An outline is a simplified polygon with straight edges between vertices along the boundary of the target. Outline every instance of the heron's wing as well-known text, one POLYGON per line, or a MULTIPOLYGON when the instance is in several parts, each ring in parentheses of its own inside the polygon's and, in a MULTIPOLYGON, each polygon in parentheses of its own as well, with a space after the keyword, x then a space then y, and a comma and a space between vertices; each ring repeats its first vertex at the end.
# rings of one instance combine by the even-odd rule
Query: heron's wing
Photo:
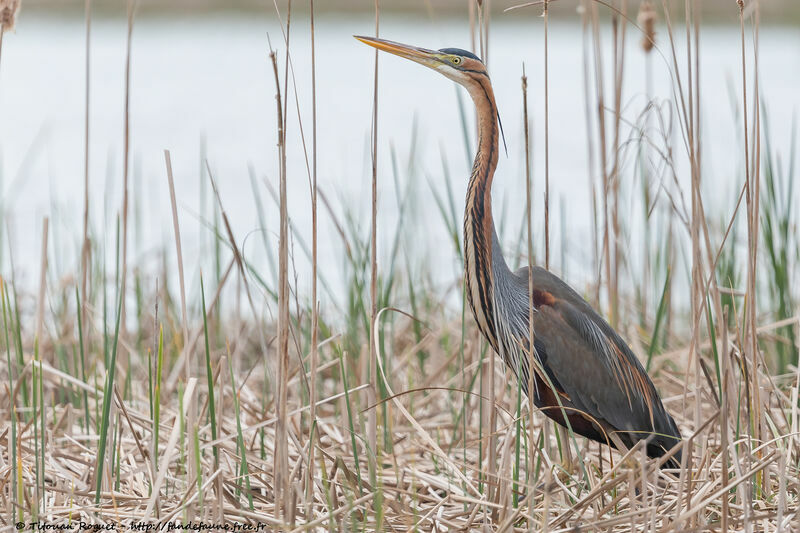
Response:
MULTIPOLYGON (((558 385, 577 408, 620 431, 632 432, 641 439, 654 432, 681 438, 673 420, 665 410, 652 383, 641 365, 625 343, 603 319, 575 291, 554 275, 543 269, 534 267, 533 272, 535 310, 534 319, 535 346, 539 360, 549 375, 556 377, 558 385)), ((524 278, 527 284, 527 272, 519 272, 524 278)), ((677 440, 668 438, 666 442, 674 444, 677 440)))

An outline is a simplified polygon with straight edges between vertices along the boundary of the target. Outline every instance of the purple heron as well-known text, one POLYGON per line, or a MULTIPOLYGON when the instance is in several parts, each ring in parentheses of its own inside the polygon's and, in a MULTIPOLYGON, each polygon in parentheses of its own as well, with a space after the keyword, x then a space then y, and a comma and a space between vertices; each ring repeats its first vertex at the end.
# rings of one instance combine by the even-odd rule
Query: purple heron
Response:
MULTIPOLYGON (((461 85, 468 91, 476 107, 478 128, 478 146, 468 185, 464 218, 465 280, 467 298, 480 330, 493 349, 515 373, 525 394, 529 396, 528 383, 533 382, 533 402, 547 416, 584 437, 619 448, 630 447, 644 439, 649 457, 662 457, 681 441, 681 435, 673 419, 668 413, 647 373, 626 343, 602 317, 572 288, 554 274, 538 266, 532 266, 533 350, 529 338, 529 266, 512 273, 504 259, 493 223, 491 203, 491 187, 499 155, 499 120, 491 82, 484 64, 475 54, 456 48, 430 50, 375 38, 356 36, 363 43, 428 67, 461 85), (532 381, 529 368, 534 368, 532 381)), ((680 466, 681 454, 678 449, 664 466, 675 468, 680 466)))

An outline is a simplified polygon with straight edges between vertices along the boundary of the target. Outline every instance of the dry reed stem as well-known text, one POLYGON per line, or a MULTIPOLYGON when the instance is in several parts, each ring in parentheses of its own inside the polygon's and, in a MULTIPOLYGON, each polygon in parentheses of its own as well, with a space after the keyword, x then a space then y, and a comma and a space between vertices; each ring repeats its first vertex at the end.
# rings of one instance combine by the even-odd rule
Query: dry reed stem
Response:
MULTIPOLYGON (((529 295, 528 306, 529 317, 528 330, 528 339, 535 339, 534 330, 533 271, 534 260, 533 255, 532 199, 533 195, 533 186, 531 170, 531 149, 527 97, 527 78, 523 64, 522 88, 523 100, 523 122, 525 145, 526 211, 527 235, 528 275, 528 291, 529 295)), ((533 424, 528 424, 528 441, 532 447, 535 440, 533 424)), ((534 390, 533 372, 529 372, 527 391, 534 390)), ((534 413, 533 395, 528 395, 528 413, 534 413)))
POLYGON ((37 302, 36 321, 35 338, 37 342, 41 343, 43 338, 44 326, 44 320, 48 261, 47 254, 49 222, 49 217, 43 217, 42 236, 39 287, 37 302))
POLYGON ((193 362, 192 357, 193 353, 190 349, 189 340, 184 270, 178 214, 170 152, 165 149, 164 152, 165 162, 170 198, 171 212, 172 216, 179 280, 180 298, 182 325, 183 342, 185 354, 183 364, 184 376, 187 381, 191 376, 192 366, 193 362))
POLYGON ((276 54, 272 51, 270 55, 276 87, 277 121, 279 156, 280 225, 279 244, 278 330, 278 341, 277 354, 278 360, 276 409, 277 414, 276 435, 274 450, 273 476, 275 480, 275 491, 276 517, 285 521, 289 512, 290 502, 289 497, 288 436, 286 415, 287 411, 287 386, 289 370, 289 297, 288 264, 288 224, 286 176, 285 127, 284 117, 285 105, 281 98, 280 84, 276 54))
MULTIPOLYGON (((606 281, 608 288, 609 307, 611 308, 611 322, 613 326, 613 310, 612 267, 610 251, 610 240, 611 236, 609 214, 610 179, 608 165, 608 146, 605 115, 605 93, 603 71, 604 73, 598 10, 596 3, 591 1, 590 8, 590 16, 593 39, 592 43, 594 62, 595 91, 597 106, 597 131, 599 139, 600 170, 601 186, 603 231, 602 235, 601 256, 601 263, 604 267, 606 281)), ((598 284, 602 279, 601 275, 598 284)))
MULTIPOLYGON (((744 332, 745 354, 750 356, 751 371, 755 373, 758 367, 758 354, 755 306, 757 294, 756 289, 756 268, 757 246, 757 222, 753 214, 756 208, 756 194, 754 190, 757 186, 754 182, 753 171, 750 166, 752 161, 749 143, 748 118, 746 49, 745 40, 744 4, 743 0, 738 0, 741 44, 742 104, 745 180, 746 185, 747 231, 748 253, 744 324, 744 332)), ((752 382, 747 392, 751 415, 749 419, 753 430, 753 438, 760 441, 761 429, 761 419, 759 389, 758 385, 752 382)), ((753 108, 753 116, 758 116, 758 100, 753 108)))
POLYGON ((549 198, 550 194, 549 163, 549 81, 548 22, 549 18, 548 13, 548 0, 544 0, 542 14, 544 31, 543 36, 544 44, 543 48, 544 70, 543 82, 544 88, 544 173, 545 180, 544 203, 544 229, 545 251, 545 268, 550 270, 550 202, 549 198))
POLYGON ((91 0, 85 0, 85 24, 86 28, 85 35, 85 93, 84 134, 84 185, 83 236, 81 254, 81 281, 80 290, 82 306, 80 311, 83 323, 88 323, 87 286, 89 275, 90 257, 91 249, 88 235, 89 227, 89 158, 90 120, 90 54, 91 44, 90 40, 91 32, 91 0))
MULTIPOLYGON (((374 55, 373 102, 371 132, 371 169, 372 173, 371 188, 370 257, 370 319, 369 338, 368 379, 373 383, 373 387, 369 388, 367 394, 367 400, 370 405, 375 404, 377 399, 377 392, 374 388, 379 383, 378 378, 377 355, 374 335, 377 313, 377 190, 378 125, 378 110, 379 52, 376 48, 374 55)), ((367 417, 367 438, 371 452, 377 453, 377 414, 375 410, 369 410, 367 417)), ((380 8, 379 0, 375 0, 375 38, 379 37, 380 8)))
MULTIPOLYGON (((169 150, 164 150, 165 162, 169 188, 178 268, 183 340, 183 359, 184 379, 188 382, 192 375, 193 353, 189 344, 188 321, 186 306, 186 297, 183 258, 180 235, 180 230, 170 154, 169 150)), ((196 404, 192 401, 191 396, 184 395, 184 401, 188 408, 187 427, 191 428, 195 427, 197 416, 196 404)), ((195 466, 194 447, 189 446, 189 477, 196 477, 195 466)), ((124 346, 124 339, 121 340, 124 346)))
MULTIPOLYGON (((318 264, 317 231, 317 123, 316 88, 315 36, 314 15, 314 1, 310 0, 311 67, 312 117, 312 166, 313 180, 311 200, 312 206, 312 292, 311 356, 310 367, 310 419, 313 428, 316 422, 317 376, 319 355, 318 338, 319 303, 317 293, 317 272, 318 264)), ((308 470, 309 475, 307 500, 309 504, 307 514, 311 516, 314 514, 314 502, 310 494, 313 488, 313 476, 315 471, 314 436, 312 433, 311 437, 308 470)))
POLYGON ((583 67, 582 71, 584 90, 584 115, 586 127, 587 149, 588 168, 587 177, 591 201, 591 234, 593 267, 592 271, 597 273, 598 282, 592 285, 593 293, 590 301, 597 308, 600 304, 600 292, 601 286, 600 282, 602 267, 598 245, 598 212, 596 188, 594 184, 595 180, 595 152, 592 133, 592 112, 590 100, 590 67, 587 35, 589 31, 589 11, 587 7, 587 0, 582 0, 581 6, 582 10, 582 34, 583 44, 582 51, 583 67))
POLYGON ((128 227, 129 195, 129 181, 130 129, 130 87, 132 31, 137 0, 127 0, 127 23, 125 69, 124 88, 123 157, 123 188, 122 211, 122 243, 121 250, 122 256, 119 293, 121 301, 120 340, 124 341, 126 337, 126 324, 127 320, 126 305, 128 261, 128 227))
POLYGON ((611 232, 609 246, 613 245, 613 254, 609 248, 609 260, 612 264, 611 275, 608 281, 610 324, 614 327, 619 326, 619 303, 620 299, 619 288, 620 264, 622 260, 619 210, 620 194, 620 132, 622 120, 622 99, 626 32, 628 19, 627 14, 627 0, 620 1, 619 17, 616 11, 612 14, 614 94, 614 106, 613 139, 611 149, 613 153, 613 165, 609 177, 609 184, 611 191, 611 232))

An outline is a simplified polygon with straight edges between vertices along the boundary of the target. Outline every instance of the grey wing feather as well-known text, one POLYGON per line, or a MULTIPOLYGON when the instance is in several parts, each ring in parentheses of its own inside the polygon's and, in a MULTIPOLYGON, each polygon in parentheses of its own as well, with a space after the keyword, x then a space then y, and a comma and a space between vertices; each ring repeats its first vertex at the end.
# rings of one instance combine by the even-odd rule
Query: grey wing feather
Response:
MULTIPOLYGON (((656 391, 640 362, 610 325, 598 315, 584 299, 558 277, 539 267, 533 267, 533 286, 551 294, 557 299, 553 306, 541 306, 534 312, 534 327, 536 343, 541 345, 547 353, 547 366, 576 407, 594 417, 603 419, 618 430, 640 432, 643 439, 648 431, 679 436, 678 430, 669 414, 665 411, 656 391), (638 387, 638 395, 633 388, 638 387)), ((528 279, 527 267, 516 271, 516 278, 527 287, 528 279)))

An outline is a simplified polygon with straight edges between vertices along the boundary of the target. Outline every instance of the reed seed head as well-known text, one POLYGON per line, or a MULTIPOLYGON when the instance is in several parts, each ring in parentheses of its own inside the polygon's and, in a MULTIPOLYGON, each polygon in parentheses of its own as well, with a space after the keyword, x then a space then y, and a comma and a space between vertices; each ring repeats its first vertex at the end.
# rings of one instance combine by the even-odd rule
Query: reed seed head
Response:
POLYGON ((653 48, 655 44, 655 26, 657 19, 657 13, 652 2, 649 0, 645 0, 641 2, 639 12, 637 18, 638 23, 643 32, 643 37, 641 41, 641 45, 645 53, 649 53, 653 48))
POLYGON ((0 27, 2 25, 3 31, 12 30, 14 29, 16 17, 20 7, 20 0, 0 0, 0 27))

